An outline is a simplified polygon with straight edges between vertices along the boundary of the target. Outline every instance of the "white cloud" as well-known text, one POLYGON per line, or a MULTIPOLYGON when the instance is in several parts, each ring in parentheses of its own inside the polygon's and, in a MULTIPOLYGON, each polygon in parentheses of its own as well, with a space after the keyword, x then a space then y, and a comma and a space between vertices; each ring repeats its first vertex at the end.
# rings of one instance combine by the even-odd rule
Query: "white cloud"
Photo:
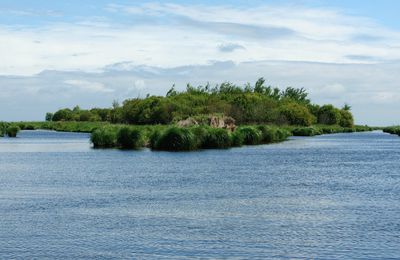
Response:
POLYGON ((313 102, 320 104, 332 103, 337 106, 341 106, 346 103, 351 104, 358 124, 387 125, 393 124, 400 107, 399 85, 396 72, 400 70, 400 63, 360 64, 346 64, 302 62, 265 61, 237 63, 230 61, 210 63, 206 65, 183 66, 170 68, 141 65, 119 66, 109 66, 100 73, 72 72, 60 71, 48 71, 29 77, 16 76, 10 77, 0 76, 0 86, 3 86, 0 95, 0 119, 5 120, 41 120, 46 111, 53 111, 62 107, 72 107, 78 104, 82 107, 110 107, 113 100, 123 101, 128 98, 143 97, 148 93, 163 96, 174 83, 179 91, 185 89, 186 83, 191 83, 195 85, 215 84, 228 81, 243 85, 248 82, 254 82, 260 77, 265 77, 268 84, 282 88, 289 86, 302 87, 307 89, 313 102), (378 115, 377 111, 383 112, 378 115))
POLYGON ((0 55, 3 61, 0 65, 0 75, 32 75, 45 70, 82 70, 88 72, 99 71, 105 66, 123 61, 133 61, 137 64, 144 64, 152 66, 172 67, 193 64, 206 64, 211 60, 224 60, 226 54, 215 46, 222 46, 222 50, 228 49, 220 43, 233 43, 245 47, 246 51, 237 51, 230 53, 229 59, 238 62, 270 60, 355 63, 367 63, 400 59, 400 32, 389 30, 367 19, 348 16, 336 11, 310 8, 266 5, 252 8, 240 8, 229 6, 215 6, 164 4, 145 4, 136 6, 125 6, 111 5, 106 9, 115 12, 123 12, 127 15, 131 15, 135 22, 116 23, 115 21, 95 17, 74 23, 57 23, 39 27, 20 27, 0 26, 0 41, 5 48, 0 48, 0 55), (375 59, 365 59, 372 55, 375 59))
POLYGON ((84 80, 65 80, 64 83, 76 87, 80 90, 86 92, 114 92, 114 90, 109 88, 106 88, 103 83, 97 82, 92 82, 84 80))
POLYGON ((349 16, 334 10, 287 6, 265 5, 253 7, 186 5, 151 3, 132 6, 110 5, 105 8, 114 15, 123 15, 125 19, 117 21, 111 18, 89 17, 74 23, 50 23, 40 26, 0 26, 0 41, 3 46, 0 50, 0 119, 18 120, 31 119, 42 119, 43 113, 67 106, 79 105, 83 107, 109 106, 114 99, 123 100, 130 97, 143 96, 148 93, 163 95, 175 82, 178 88, 191 81, 194 85, 227 81, 243 84, 263 76, 273 85, 301 87, 308 89, 313 100, 318 103, 332 103, 340 106, 346 102, 352 104, 358 123, 389 124, 389 119, 376 114, 377 110, 389 113, 400 110, 397 77, 400 66, 400 33, 386 28, 369 19, 349 16), (24 104, 23 112, 20 103, 24 104))

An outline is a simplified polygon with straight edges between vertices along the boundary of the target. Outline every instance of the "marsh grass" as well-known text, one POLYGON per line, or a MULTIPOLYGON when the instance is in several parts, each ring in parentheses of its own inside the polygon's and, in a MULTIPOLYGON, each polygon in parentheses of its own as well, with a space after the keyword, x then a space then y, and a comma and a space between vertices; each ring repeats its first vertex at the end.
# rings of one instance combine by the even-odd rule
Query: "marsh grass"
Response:
POLYGON ((173 126, 167 129, 159 135, 157 140, 153 140, 152 143, 155 143, 154 148, 155 150, 176 151, 189 151, 198 149, 198 142, 195 136, 190 129, 186 128, 181 128, 173 126))
POLYGON ((117 143, 120 148, 125 149, 138 149, 143 147, 145 142, 144 139, 144 132, 145 131, 134 128, 126 126, 119 129, 117 133, 117 143))
POLYGON ((20 128, 16 125, 11 125, 7 127, 6 132, 7 136, 10 137, 14 138, 18 136, 17 135, 20 130, 20 128))
POLYGON ((244 127, 240 127, 235 131, 238 131, 243 137, 243 144, 248 145, 256 145, 261 143, 262 139, 262 132, 258 129, 256 127, 248 126, 242 126, 244 127))

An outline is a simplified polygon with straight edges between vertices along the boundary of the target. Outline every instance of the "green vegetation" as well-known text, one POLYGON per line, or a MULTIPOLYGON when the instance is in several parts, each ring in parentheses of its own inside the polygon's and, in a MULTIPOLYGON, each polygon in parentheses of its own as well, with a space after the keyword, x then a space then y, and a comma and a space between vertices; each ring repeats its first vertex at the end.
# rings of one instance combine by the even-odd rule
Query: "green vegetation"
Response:
POLYGON ((201 128, 205 130, 206 133, 205 133, 202 138, 198 139, 202 141, 202 143, 201 147, 205 149, 225 149, 230 147, 231 145, 231 137, 228 132, 228 131, 224 129, 214 128, 206 128, 208 129, 201 128))
POLYGON ((4 122, 0 122, 0 137, 4 137, 5 133, 6 135, 7 128, 9 125, 8 123, 4 122))
POLYGON ((138 129, 131 128, 127 126, 119 129, 117 135, 117 142, 119 146, 123 149, 138 149, 144 146, 144 139, 143 132, 138 129))
POLYGON ((241 127, 238 129, 236 131, 243 136, 243 144, 248 145, 256 145, 261 143, 262 139, 262 132, 258 129, 254 127, 248 126, 243 126, 245 127, 241 127))
POLYGON ((72 109, 67 108, 61 109, 53 113, 46 113, 46 121, 53 121, 106 122, 117 124, 152 125, 157 124, 168 125, 183 119, 201 117, 205 115, 222 115, 236 119, 236 124, 241 125, 267 124, 282 125, 310 126, 316 124, 339 125, 343 127, 352 127, 354 123, 348 104, 341 109, 329 105, 319 106, 311 103, 308 97, 308 93, 302 88, 298 89, 290 87, 283 90, 266 85, 264 79, 260 78, 254 85, 248 84, 242 87, 227 82, 214 86, 209 85, 194 87, 188 84, 185 91, 179 92, 173 87, 167 92, 166 96, 150 96, 125 100, 120 106, 118 102, 114 102, 111 108, 95 108, 88 110, 82 109, 78 106, 72 109))
POLYGON ((7 136, 9 137, 13 137, 13 138, 17 136, 17 134, 20 130, 21 129, 17 126, 15 125, 11 125, 7 127, 6 132, 7 136))
POLYGON ((95 148, 110 148, 115 147, 117 142, 116 143, 117 137, 116 132, 113 128, 109 127, 102 127, 104 128, 95 129, 91 135, 91 141, 93 144, 95 148))
POLYGON ((242 87, 226 82, 213 87, 209 85, 194 87, 188 84, 185 91, 179 92, 173 87, 169 90, 165 97, 153 96, 125 100, 122 105, 115 101, 111 108, 94 108, 86 111, 78 106, 72 109, 65 108, 52 113, 46 113, 45 122, 28 122, 0 123, 0 136, 17 134, 19 130, 27 130, 42 129, 71 132, 84 132, 91 133, 91 141, 95 148, 139 149, 143 147, 149 147, 154 150, 181 151, 188 151, 200 149, 223 149, 245 145, 267 144, 284 141, 290 136, 310 136, 345 132, 368 131, 373 130, 366 126, 354 126, 354 121, 348 105, 340 109, 330 105, 320 106, 312 103, 308 98, 308 93, 302 88, 298 89, 290 87, 283 90, 265 85, 265 81, 262 77, 253 85, 247 84, 242 87))
POLYGON ((154 140, 150 143, 156 144, 152 148, 156 150, 177 151, 189 151, 194 150, 198 148, 198 142, 195 135, 190 129, 186 128, 170 127, 164 131, 164 132, 157 136, 152 135, 158 139, 154 140))
POLYGON ((383 132, 391 134, 400 136, 400 126, 390 126, 392 127, 387 127, 383 129, 383 132))
POLYGON ((11 138, 17 137, 18 132, 21 130, 19 126, 18 125, 5 122, 0 122, 0 137, 4 137, 6 135, 9 137, 13 137, 11 138))

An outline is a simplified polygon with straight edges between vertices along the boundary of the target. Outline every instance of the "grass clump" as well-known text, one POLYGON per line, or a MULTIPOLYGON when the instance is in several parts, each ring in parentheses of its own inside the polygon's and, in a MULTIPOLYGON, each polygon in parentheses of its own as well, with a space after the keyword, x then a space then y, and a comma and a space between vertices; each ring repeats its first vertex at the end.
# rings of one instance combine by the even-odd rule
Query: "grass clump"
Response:
POLYGON ((174 126, 167 129, 157 137, 157 140, 153 140, 150 142, 154 144, 153 149, 159 150, 172 151, 189 151, 194 150, 198 148, 198 142, 196 137, 190 129, 184 128, 180 128, 174 126))
POLYGON ((258 129, 254 127, 248 126, 238 128, 235 132, 240 132, 237 134, 241 134, 243 137, 243 144, 248 145, 256 145, 261 143, 262 139, 262 132, 258 129))
POLYGON ((117 143, 121 149, 138 149, 144 146, 144 138, 143 134, 141 130, 129 127, 123 127, 118 130, 117 137, 117 143))
POLYGON ((18 136, 17 135, 20 130, 21 129, 17 126, 15 125, 11 125, 7 127, 6 132, 7 136, 10 137, 14 138, 18 136))
POLYGON ((299 128, 295 128, 292 130, 292 134, 295 136, 314 136, 318 134, 318 133, 315 128, 311 127, 297 127, 299 128))
POLYGON ((286 140, 291 134, 289 131, 283 128, 274 127, 274 126, 261 125, 256 128, 261 131, 261 137, 262 135, 261 142, 265 144, 280 142, 286 140))
POLYGON ((104 128, 100 128, 93 131, 90 138, 95 148, 111 148, 116 146, 116 138, 117 138, 115 130, 109 127, 102 127, 104 128))
POLYGON ((226 129, 216 128, 209 128, 207 132, 202 141, 202 143, 201 147, 207 149, 226 149, 230 147, 231 145, 231 138, 229 134, 226 129))
POLYGON ((5 122, 0 122, 0 137, 4 137, 5 134, 6 136, 8 125, 9 127, 9 124, 5 122))

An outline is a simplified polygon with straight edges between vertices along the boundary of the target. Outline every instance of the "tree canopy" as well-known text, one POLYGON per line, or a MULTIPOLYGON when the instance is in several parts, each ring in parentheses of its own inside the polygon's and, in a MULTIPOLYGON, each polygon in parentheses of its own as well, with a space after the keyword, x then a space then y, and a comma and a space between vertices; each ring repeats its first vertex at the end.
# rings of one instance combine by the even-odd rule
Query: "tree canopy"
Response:
POLYGON ((332 105, 325 105, 321 106, 312 104, 305 89, 289 87, 282 90, 278 88, 267 86, 264 78, 260 78, 254 85, 247 83, 244 87, 228 82, 213 86, 209 84, 195 87, 187 83, 185 91, 178 92, 174 86, 163 96, 148 96, 144 98, 134 98, 125 100, 121 105, 114 100, 111 108, 95 108, 87 110, 82 109, 78 106, 72 109, 66 108, 58 110, 54 114, 48 113, 45 120, 60 121, 104 121, 114 123, 137 124, 168 124, 194 116, 216 114, 220 114, 232 117, 236 120, 237 124, 281 124, 309 126, 316 123, 348 126, 354 126, 353 117, 350 111, 350 106, 346 104, 342 109, 337 108, 332 105))

